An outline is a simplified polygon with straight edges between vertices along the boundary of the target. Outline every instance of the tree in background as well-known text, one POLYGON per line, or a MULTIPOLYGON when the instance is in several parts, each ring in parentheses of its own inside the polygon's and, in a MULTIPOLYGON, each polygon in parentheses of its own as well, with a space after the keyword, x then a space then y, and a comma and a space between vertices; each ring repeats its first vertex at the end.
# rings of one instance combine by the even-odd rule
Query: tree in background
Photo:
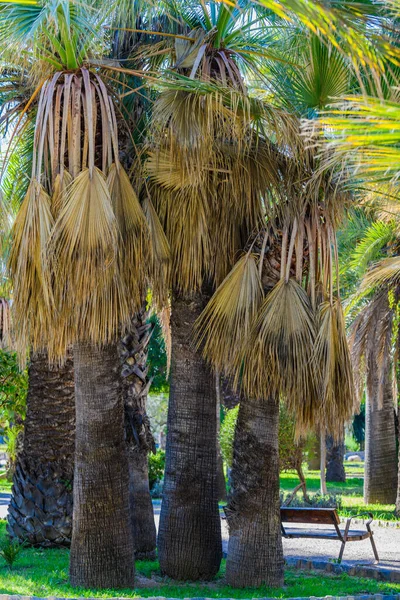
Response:
MULTIPOLYGON (((285 406, 281 404, 280 408, 279 425, 279 467, 280 471, 296 470, 305 498, 306 496, 306 482, 302 467, 304 448, 304 441, 296 441, 295 437, 295 423, 293 418, 288 412, 285 406)), ((225 411, 224 418, 222 422, 220 434, 220 441, 223 457, 229 469, 231 469, 233 461, 233 453, 235 432, 239 410, 239 405, 233 408, 225 411)))
POLYGON ((155 453, 155 445, 146 408, 147 395, 152 382, 148 375, 147 357, 149 344, 152 332, 152 325, 146 321, 147 312, 145 308, 136 313, 120 342, 120 353, 122 364, 123 393, 125 406, 125 425, 130 475, 130 498, 131 518, 135 548, 135 558, 155 560, 156 542, 156 530, 149 485, 148 458, 150 453, 155 453))
POLYGON ((74 370, 72 356, 68 356, 63 366, 52 369, 49 365, 47 354, 36 352, 30 358, 28 373, 29 383, 26 404, 22 450, 18 453, 8 514, 7 530, 11 538, 17 539, 22 543, 45 547, 70 545, 72 534, 72 514, 73 502, 72 495, 74 464, 75 434, 74 370))

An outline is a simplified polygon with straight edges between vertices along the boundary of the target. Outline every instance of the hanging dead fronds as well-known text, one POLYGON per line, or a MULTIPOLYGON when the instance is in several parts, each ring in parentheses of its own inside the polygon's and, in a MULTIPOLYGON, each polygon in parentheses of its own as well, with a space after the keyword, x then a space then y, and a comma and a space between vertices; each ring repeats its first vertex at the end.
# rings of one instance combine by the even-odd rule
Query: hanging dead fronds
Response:
POLYGON ((36 347, 47 346, 50 358, 60 357, 73 341, 87 339, 96 343, 107 343, 118 336, 119 329, 139 307, 148 282, 148 264, 151 260, 150 233, 145 216, 127 175, 119 163, 118 148, 118 127, 112 99, 99 76, 83 68, 72 72, 57 72, 42 84, 37 110, 31 182, 26 199, 17 218, 10 260, 10 269, 13 279, 15 297, 14 306, 16 330, 20 338, 36 347))
POLYGON ((149 197, 143 201, 143 208, 149 231, 152 251, 148 267, 152 284, 152 294, 155 304, 161 307, 168 306, 168 294, 170 289, 171 273, 171 251, 170 246, 157 214, 149 197))
POLYGON ((351 325, 349 333, 349 342, 355 377, 355 388, 357 395, 357 400, 360 401, 366 383, 368 394, 372 401, 377 401, 378 408, 383 406, 384 382, 390 369, 393 325, 394 321, 394 308, 389 301, 388 289, 381 289, 376 292, 368 303, 361 310, 351 325))
POLYGON ((344 422, 348 421, 357 410, 357 406, 350 352, 347 342, 345 324, 341 303, 337 300, 332 303, 328 302, 322 303, 319 308, 317 321, 318 331, 314 347, 313 362, 315 366, 317 379, 316 386, 318 397, 322 400, 318 415, 316 415, 316 422, 332 435, 341 436, 344 422))
POLYGON ((283 395, 292 409, 296 408, 303 409, 303 405, 313 399, 313 373, 311 360, 315 334, 315 322, 309 298, 303 288, 294 279, 282 279, 266 297, 251 330, 244 359, 243 380, 244 390, 249 396, 263 398, 273 395, 277 397, 283 395))
POLYGON ((218 369, 227 373, 237 375, 243 359, 243 353, 253 322, 263 298, 263 292, 256 257, 249 253, 240 258, 232 270, 219 287, 196 322, 196 345, 202 348, 203 355, 218 369))
POLYGON ((3 349, 10 348, 12 339, 11 338, 11 319, 9 302, 4 298, 0 298, 0 348, 3 349))
POLYGON ((8 266, 13 283, 13 311, 14 317, 13 321, 17 340, 17 344, 21 351, 21 355, 25 355, 29 338, 31 338, 34 348, 44 344, 49 334, 51 316, 54 309, 54 305, 52 292, 48 285, 48 279, 47 266, 45 258, 46 248, 54 223, 50 207, 50 198, 44 189, 37 181, 33 180, 30 184, 27 193, 17 216, 13 230, 13 242, 11 247, 8 266))

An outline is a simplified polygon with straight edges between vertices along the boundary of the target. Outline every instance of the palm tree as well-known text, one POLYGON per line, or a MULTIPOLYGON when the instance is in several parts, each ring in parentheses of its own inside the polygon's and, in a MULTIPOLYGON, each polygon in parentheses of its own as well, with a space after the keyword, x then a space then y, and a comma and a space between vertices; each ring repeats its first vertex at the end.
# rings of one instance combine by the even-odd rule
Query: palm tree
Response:
POLYGON ((62 367, 50 368, 46 354, 38 353, 31 356, 29 367, 29 385, 27 399, 27 411, 24 424, 23 450, 18 454, 9 509, 7 529, 10 536, 23 542, 37 546, 70 546, 72 531, 72 488, 74 465, 75 425, 74 377, 72 356, 68 356, 62 367))
POLYGON ((22 111, 22 119, 32 106, 36 111, 36 118, 32 175, 27 193, 15 223, 9 265, 13 281, 15 330, 21 345, 31 344, 34 351, 46 346, 51 358, 64 356, 68 345, 73 344, 75 376, 76 439, 73 528, 70 571, 71 584, 89 587, 130 587, 134 580, 134 548, 130 523, 128 484, 128 460, 124 436, 124 410, 120 387, 117 341, 119 330, 140 307, 146 276, 143 266, 150 255, 149 234, 144 214, 119 159, 117 120, 114 101, 100 76, 100 67, 108 68, 95 54, 101 44, 95 29, 101 21, 101 12, 93 20, 90 8, 61 0, 42 5, 20 3, 2 4, 0 14, 0 30, 3 48, 5 38, 11 51, 2 58, 21 56, 35 88, 22 111))
POLYGON ((375 503, 390 504, 395 502, 398 482, 397 469, 397 457, 392 375, 393 366, 391 358, 392 346, 392 333, 395 307, 390 305, 387 291, 379 290, 362 310, 354 322, 351 333, 353 357, 358 367, 365 363, 366 373, 361 369, 362 379, 366 379, 366 432, 364 498, 365 503, 375 503))
POLYGON ((364 494, 365 502, 395 503, 397 484, 397 456, 393 391, 396 378, 394 356, 396 356, 397 338, 395 331, 397 327, 396 311, 397 301, 397 288, 389 281, 384 285, 378 285, 380 269, 378 259, 385 263, 385 256, 397 253, 398 245, 396 219, 397 207, 395 203, 388 201, 377 212, 375 208, 375 216, 381 220, 372 223, 353 252, 352 261, 361 275, 371 263, 377 266, 365 276, 360 290, 350 304, 351 309, 357 311, 350 332, 353 358, 358 376, 358 383, 361 394, 365 381, 366 393, 366 432, 364 494))
POLYGON ((147 356, 152 327, 146 320, 148 314, 145 308, 133 317, 131 324, 120 342, 121 348, 123 391, 125 406, 125 423, 128 452, 130 479, 130 496, 131 518, 135 548, 135 557, 139 559, 155 560, 156 548, 156 530, 152 503, 150 495, 148 471, 148 452, 155 452, 155 444, 151 432, 149 419, 146 413, 146 399, 151 383, 147 375, 147 356))
MULTIPOLYGON (((24 422, 22 451, 17 454, 16 465, 13 475, 13 485, 8 517, 8 532, 12 538, 17 538, 20 542, 44 546, 70 545, 72 533, 72 488, 74 457, 75 423, 74 378, 71 352, 63 365, 50 367, 46 353, 38 352, 30 356, 28 392, 26 402, 26 416, 24 422)), ((10 226, 23 199, 27 175, 32 165, 32 127, 28 124, 28 128, 4 169, 2 184, 3 192, 3 236, 2 261, 8 255, 10 243, 10 226)), ((0 332, 1 344, 12 349, 11 321, 8 303, 2 301, 0 332)), ((2 84, 2 104, 6 106, 8 97, 2 84)), ((4 275, 4 287, 10 288, 10 283, 4 275)))
MULTIPOLYGON (((172 343, 170 400, 168 417, 166 470, 158 540, 160 564, 163 573, 178 579, 212 578, 218 571, 222 554, 218 495, 216 434, 217 430, 215 377, 203 358, 192 346, 192 327, 207 303, 215 284, 223 278, 233 261, 237 249, 260 218, 260 198, 270 176, 262 165, 269 165, 266 153, 257 150, 256 135, 250 133, 249 102, 244 95, 243 69, 253 68, 270 50, 262 47, 269 37, 256 22, 256 15, 250 10, 244 12, 213 2, 208 5, 200 2, 191 7, 175 3, 176 14, 181 25, 175 45, 174 61, 176 74, 164 83, 153 111, 153 127, 146 166, 151 182, 152 201, 165 229, 172 253, 171 316, 172 343)), ((282 545, 277 535, 273 547, 282 545)))
POLYGON ((268 224, 243 247, 244 253, 214 295, 197 324, 199 342, 204 345, 203 352, 217 368, 232 375, 245 391, 247 400, 241 404, 236 433, 232 474, 232 492, 227 511, 230 531, 227 565, 227 580, 235 585, 252 586, 267 582, 278 584, 282 581, 279 559, 272 549, 274 532, 279 533, 278 422, 279 398, 284 397, 290 411, 295 414, 299 432, 322 425, 338 435, 338 420, 349 418, 354 409, 352 375, 340 299, 335 297, 333 273, 337 264, 335 230, 349 199, 334 174, 320 175, 316 151, 300 135, 299 117, 316 115, 331 97, 349 87, 348 65, 338 52, 326 47, 313 35, 302 46, 297 61, 300 65, 270 66, 271 84, 286 111, 286 136, 282 135, 283 129, 272 130, 271 122, 263 127, 274 140, 280 182, 265 199, 268 224), (268 431, 268 436, 259 438, 259 421, 268 431))
POLYGON ((345 447, 343 438, 338 443, 333 436, 328 436, 326 441, 327 449, 327 455, 326 478, 328 482, 346 482, 346 475, 344 465, 344 459, 345 447))
MULTIPOLYGON (((393 239, 393 226, 387 225, 390 220, 397 221, 398 175, 397 161, 399 153, 398 123, 400 118, 400 108, 397 86, 399 74, 396 70, 389 78, 389 84, 380 95, 373 88, 370 96, 348 96, 340 106, 345 112, 345 118, 336 112, 320 120, 322 127, 328 126, 332 134, 329 144, 329 150, 335 149, 335 153, 329 161, 346 161, 352 171, 357 173, 356 186, 363 187, 380 207, 379 217, 385 223, 375 225, 375 230, 366 240, 373 252, 366 253, 368 257, 376 260, 375 249, 379 250, 393 239), (371 236, 374 242, 371 246, 371 236)), ((390 357, 391 347, 387 338, 395 312, 396 301, 387 300, 388 291, 392 290, 395 299, 397 292, 398 263, 396 243, 390 253, 395 255, 384 259, 364 279, 365 294, 375 291, 370 302, 360 315, 361 326, 355 325, 356 358, 365 354, 373 360, 368 384, 373 387, 368 395, 367 404, 369 431, 374 437, 367 445, 367 456, 374 451, 375 444, 388 453, 388 458, 379 458, 379 466, 374 468, 373 459, 367 461, 366 498, 382 496, 393 500, 393 489, 396 485, 393 474, 393 446, 392 413, 393 399, 391 399, 390 382, 391 377, 390 357), (376 341, 376 333, 371 333, 374 322, 381 332, 378 340, 382 353, 385 349, 385 359, 377 358, 376 351, 367 344, 368 339, 376 341), (389 424, 389 433, 383 444, 383 420, 389 424), (379 480, 381 470, 387 474, 385 481, 379 480), (386 372, 381 370, 385 364, 386 372), (379 368, 376 373, 377 360, 379 368), (382 485, 382 492, 378 489, 382 485)), ((396 510, 400 511, 400 486, 398 486, 396 510)), ((368 265, 364 256, 362 264, 368 265)), ((360 245, 360 255, 364 254, 360 245)))

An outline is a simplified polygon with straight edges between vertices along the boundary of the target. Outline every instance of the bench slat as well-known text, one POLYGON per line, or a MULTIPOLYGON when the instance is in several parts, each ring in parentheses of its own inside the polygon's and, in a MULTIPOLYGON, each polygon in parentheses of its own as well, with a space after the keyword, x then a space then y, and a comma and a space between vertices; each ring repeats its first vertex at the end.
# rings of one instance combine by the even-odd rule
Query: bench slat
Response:
POLYGON ((281 521, 287 523, 303 523, 310 524, 314 523, 321 524, 340 524, 340 519, 335 508, 313 508, 281 507, 280 511, 281 513, 281 521))
MULTIPOLYGON (((340 538, 337 533, 334 529, 329 530, 323 529, 309 529, 309 530, 297 528, 290 529, 285 527, 284 537, 291 538, 306 538, 340 540, 340 538)), ((370 537, 369 531, 356 530, 348 531, 347 541, 360 541, 366 539, 370 537)), ((344 535, 344 531, 342 529, 340 534, 344 535)))

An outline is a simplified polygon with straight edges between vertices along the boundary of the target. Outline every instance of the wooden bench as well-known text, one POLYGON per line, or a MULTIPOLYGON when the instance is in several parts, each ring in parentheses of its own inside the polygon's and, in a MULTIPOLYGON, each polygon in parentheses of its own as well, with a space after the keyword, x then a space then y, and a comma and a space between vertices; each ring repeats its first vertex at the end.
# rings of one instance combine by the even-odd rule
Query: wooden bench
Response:
POLYGON ((320 539, 337 540, 341 542, 341 547, 338 560, 341 562, 346 543, 350 542, 361 541, 369 538, 371 543, 376 562, 380 562, 370 525, 373 520, 373 516, 370 512, 357 515, 348 519, 344 528, 339 528, 340 520, 335 508, 309 508, 281 507, 280 511, 281 515, 281 525, 282 535, 286 538, 311 538, 320 539), (370 518, 365 524, 366 530, 358 530, 350 529, 352 518, 368 515, 370 518), (332 527, 323 529, 319 528, 307 528, 285 527, 285 523, 295 523, 311 525, 328 525, 332 527))

